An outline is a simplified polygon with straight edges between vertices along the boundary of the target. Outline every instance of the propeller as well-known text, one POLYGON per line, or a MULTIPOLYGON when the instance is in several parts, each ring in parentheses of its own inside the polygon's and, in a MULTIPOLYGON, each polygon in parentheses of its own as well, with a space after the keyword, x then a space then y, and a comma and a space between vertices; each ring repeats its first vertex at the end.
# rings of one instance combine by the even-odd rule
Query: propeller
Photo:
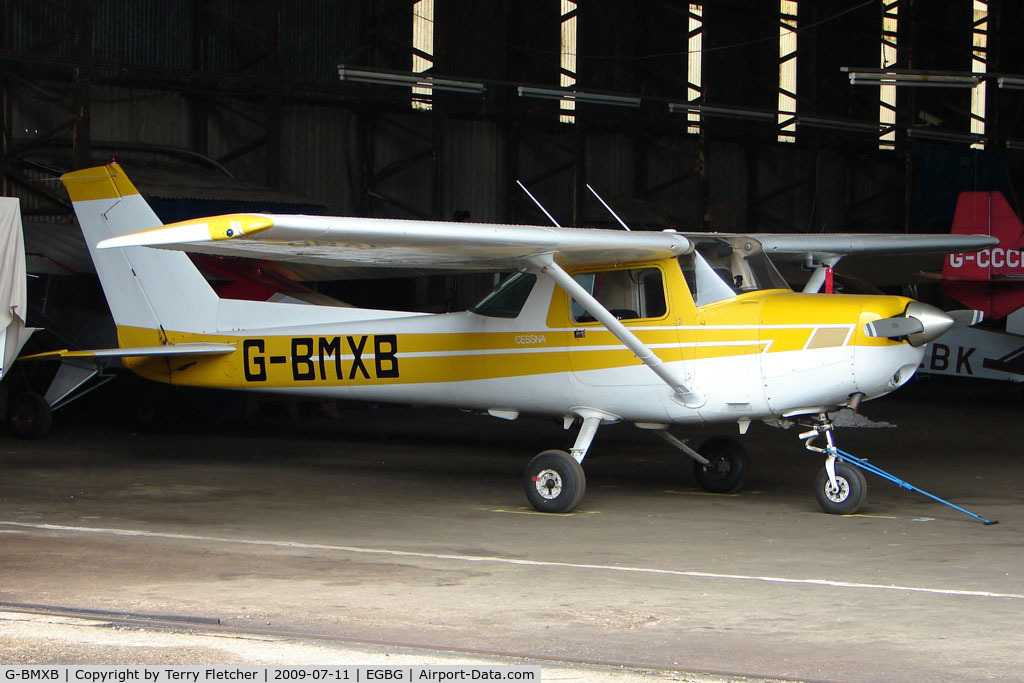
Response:
POLYGON ((982 321, 984 315, 981 311, 966 309, 945 312, 933 306, 913 301, 907 307, 903 315, 876 320, 865 325, 865 334, 872 337, 885 337, 891 339, 906 338, 911 345, 916 347, 921 346, 939 337, 951 328, 972 326, 982 321))
POLYGON ((865 325, 865 333, 871 337, 880 337, 895 338, 907 336, 911 334, 920 333, 924 331, 924 327, 920 320, 913 317, 909 317, 905 316, 892 317, 876 320, 865 325))
POLYGON ((949 311, 945 313, 954 319, 954 323, 953 327, 969 327, 978 324, 984 320, 984 312, 979 310, 969 309, 958 309, 960 310, 949 311))

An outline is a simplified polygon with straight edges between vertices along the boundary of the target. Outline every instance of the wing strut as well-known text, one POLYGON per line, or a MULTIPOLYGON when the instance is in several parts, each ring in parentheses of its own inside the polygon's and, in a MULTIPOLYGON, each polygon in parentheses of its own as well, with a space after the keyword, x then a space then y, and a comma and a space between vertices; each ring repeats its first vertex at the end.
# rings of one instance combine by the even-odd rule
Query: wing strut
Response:
MULTIPOLYGON (((842 255, 835 255, 821 259, 815 267, 814 271, 803 289, 803 293, 819 293, 826 280, 826 269, 835 267, 838 262, 842 259, 842 255)), ((812 261, 812 257, 808 257, 809 265, 813 265, 812 261)))
POLYGON ((530 262, 543 274, 549 276, 624 345, 631 351, 676 393, 676 399, 688 408, 697 408, 704 404, 705 397, 690 387, 648 347, 642 342, 597 300, 554 261, 551 253, 530 257, 530 262))

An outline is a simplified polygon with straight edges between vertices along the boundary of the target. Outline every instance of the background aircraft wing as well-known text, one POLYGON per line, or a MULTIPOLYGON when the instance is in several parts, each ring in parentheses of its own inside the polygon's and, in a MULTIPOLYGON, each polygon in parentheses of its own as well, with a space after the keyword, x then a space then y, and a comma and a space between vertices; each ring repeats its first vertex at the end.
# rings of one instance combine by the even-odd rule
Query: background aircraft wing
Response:
POLYGON ((762 234, 750 234, 761 243, 765 253, 777 261, 804 261, 811 260, 815 263, 826 258, 840 256, 876 254, 880 255, 953 253, 978 251, 998 244, 998 239, 987 235, 929 234, 865 234, 851 233, 819 234, 762 234))
POLYGON ((596 229, 296 215, 232 214, 181 222, 104 240, 99 248, 149 246, 209 254, 326 265, 345 264, 407 268, 479 270, 493 272, 519 269, 529 257, 550 252, 560 264, 571 266, 645 261, 681 255, 693 249, 688 238, 673 232, 632 232, 596 229))

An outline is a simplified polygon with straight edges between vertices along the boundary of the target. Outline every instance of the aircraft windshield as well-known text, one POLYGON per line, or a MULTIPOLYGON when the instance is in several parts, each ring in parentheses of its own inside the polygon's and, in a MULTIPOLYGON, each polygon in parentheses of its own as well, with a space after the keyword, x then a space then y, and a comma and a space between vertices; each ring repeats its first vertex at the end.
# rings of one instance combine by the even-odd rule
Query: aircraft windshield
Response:
POLYGON ((536 282, 536 275, 519 271, 505 280, 479 303, 468 310, 474 313, 490 317, 509 318, 517 318, 536 282))
POLYGON ((707 238, 695 237, 696 248, 692 253, 679 257, 680 264, 696 305, 702 306, 729 298, 740 293, 769 289, 789 289, 788 285, 762 250, 760 243, 750 237, 721 235, 707 238))

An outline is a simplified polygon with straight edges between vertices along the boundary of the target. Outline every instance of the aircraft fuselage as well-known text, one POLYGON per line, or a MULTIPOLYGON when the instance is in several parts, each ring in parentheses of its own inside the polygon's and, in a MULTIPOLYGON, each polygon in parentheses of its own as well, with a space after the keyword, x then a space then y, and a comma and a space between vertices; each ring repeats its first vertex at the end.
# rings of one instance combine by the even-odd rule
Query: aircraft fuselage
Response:
MULTIPOLYGON (((133 370, 150 379, 181 385, 207 386, 331 398, 438 405, 512 413, 565 414, 567 405, 596 409, 629 421, 679 423, 751 420, 793 412, 818 412, 846 403, 850 395, 863 392, 869 399, 890 392, 909 379, 921 360, 922 350, 901 342, 867 337, 862 330, 864 323, 901 313, 910 299, 886 296, 808 295, 782 290, 759 290, 697 308, 674 259, 632 266, 631 272, 658 272, 666 288, 649 316, 623 320, 627 328, 705 397, 701 406, 687 405, 605 327, 573 311, 569 295, 543 278, 538 279, 515 317, 498 317, 470 311, 439 315, 374 312, 374 319, 326 321, 265 329, 253 327, 226 334, 166 333, 169 343, 204 341, 235 344, 233 354, 182 361, 151 357, 125 361, 133 370)), ((139 346, 158 343, 152 330, 120 327, 121 346, 139 346)), ((281 303, 297 321, 306 307, 281 303)), ((351 309, 338 309, 339 315, 352 317, 351 309)))

